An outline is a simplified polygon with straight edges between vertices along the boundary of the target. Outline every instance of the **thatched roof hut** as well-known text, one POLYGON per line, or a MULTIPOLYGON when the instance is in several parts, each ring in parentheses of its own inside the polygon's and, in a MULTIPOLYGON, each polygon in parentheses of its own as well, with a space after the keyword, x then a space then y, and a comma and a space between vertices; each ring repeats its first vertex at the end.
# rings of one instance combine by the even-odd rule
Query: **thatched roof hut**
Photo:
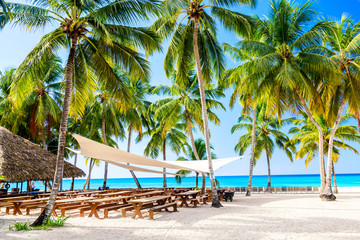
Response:
MULTIPOLYGON (((56 155, 53 154, 43 149, 37 145, 17 135, 2 127, 0 127, 0 177, 2 174, 6 178, 0 181, 15 182, 19 182, 35 180, 53 180, 56 164, 56 155)), ((64 178, 75 177, 81 177, 86 174, 80 169, 65 161, 64 170, 63 174, 64 178)))

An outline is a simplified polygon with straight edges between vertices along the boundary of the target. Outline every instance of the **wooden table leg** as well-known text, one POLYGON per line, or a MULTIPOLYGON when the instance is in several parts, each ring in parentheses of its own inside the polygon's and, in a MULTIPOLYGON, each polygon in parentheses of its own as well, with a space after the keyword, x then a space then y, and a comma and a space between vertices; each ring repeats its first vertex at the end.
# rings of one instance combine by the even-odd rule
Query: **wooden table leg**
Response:
POLYGON ((88 217, 92 217, 93 214, 96 218, 99 218, 99 215, 97 213, 97 209, 96 211, 98 204, 96 203, 89 203, 91 209, 88 217))
POLYGON ((14 206, 14 210, 13 215, 17 215, 15 214, 19 213, 17 214, 22 215, 22 213, 20 209, 20 208, 22 204, 23 203, 19 203, 13 202, 14 206))
POLYGON ((181 203, 179 207, 182 207, 184 205, 187 207, 189 207, 187 203, 188 196, 180 196, 181 198, 181 203))
POLYGON ((132 218, 135 218, 138 214, 139 218, 143 219, 143 217, 140 211, 143 204, 144 203, 138 203, 138 205, 135 204, 137 203, 132 203, 132 204, 134 208, 134 215, 133 213, 132 218))

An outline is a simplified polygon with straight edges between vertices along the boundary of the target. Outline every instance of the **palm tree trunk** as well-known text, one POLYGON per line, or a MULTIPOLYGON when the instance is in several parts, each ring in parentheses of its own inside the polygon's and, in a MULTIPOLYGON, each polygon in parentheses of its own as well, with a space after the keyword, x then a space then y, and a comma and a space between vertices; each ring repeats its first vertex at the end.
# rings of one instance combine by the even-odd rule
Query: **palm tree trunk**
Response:
MULTIPOLYGON (((136 184, 138 189, 141 189, 141 186, 134 172, 135 171, 129 170, 136 184)), ((129 131, 128 140, 127 152, 130 152, 131 136, 132 131, 131 127, 129 127, 129 131)), ((127 165, 130 165, 128 162, 127 165)))
POLYGON ((320 170, 320 176, 321 184, 320 193, 325 189, 326 181, 325 172, 324 153, 324 141, 323 132, 320 125, 316 122, 307 106, 307 105, 303 97, 298 93, 301 103, 310 120, 314 125, 317 129, 319 133, 319 150, 320 170))
POLYGON ((198 188, 198 180, 199 174, 200 173, 196 172, 196 188, 198 188))
POLYGON ((252 179, 253 175, 254 160, 255 152, 255 148, 256 130, 256 121, 257 111, 255 103, 252 110, 252 135, 251 152, 249 168, 249 175, 248 188, 245 196, 251 196, 252 179))
MULTIPOLYGON (((166 139, 164 139, 163 144, 163 160, 166 161, 166 139)), ((163 174, 163 186, 164 188, 167 187, 166 176, 166 174, 163 174)), ((163 172, 166 172, 166 168, 163 168, 163 172)))
POLYGON ((56 166, 53 183, 52 190, 50 195, 49 200, 46 206, 40 215, 31 225, 34 226, 39 226, 44 224, 50 216, 52 212, 56 198, 59 188, 59 184, 61 177, 62 170, 64 165, 64 155, 66 139, 67 128, 68 122, 68 118, 71 96, 73 76, 73 70, 75 54, 77 43, 77 38, 72 36, 71 42, 71 46, 66 67, 65 82, 65 93, 64 97, 63 110, 60 124, 59 139, 56 166))
MULTIPOLYGON (((107 142, 105 128, 106 127, 105 122, 105 108, 106 106, 103 100, 102 103, 102 129, 103 141, 106 146, 107 144, 107 142)), ((108 162, 105 162, 104 171, 104 175, 103 188, 101 189, 105 190, 106 188, 107 183, 108 167, 108 162)))
POLYGON ((192 127, 189 114, 188 110, 185 108, 186 119, 187 121, 189 137, 190 137, 192 147, 196 160, 201 160, 198 154, 195 144, 195 142, 193 134, 192 127))
POLYGON ((334 165, 334 161, 332 164, 332 171, 334 183, 334 187, 333 192, 336 194, 338 194, 338 190, 337 183, 336 179, 334 165))
POLYGON ((87 178, 85 183, 83 187, 83 189, 84 191, 87 185, 87 187, 88 191, 90 188, 91 174, 94 163, 93 159, 91 159, 89 165, 89 170, 87 178))
POLYGON ((266 152, 267 163, 268 167, 268 180, 267 191, 271 192, 271 176, 270 163, 270 159, 268 153, 266 152))
MULTIPOLYGON (((201 160, 198 154, 198 152, 196 148, 195 142, 193 134, 192 127, 188 110, 185 108, 186 119, 187 121, 188 127, 188 131, 190 138, 192 147, 196 160, 201 160)), ((202 172, 203 178, 203 182, 201 190, 201 194, 205 194, 205 180, 204 175, 202 172)), ((196 187, 198 187, 198 178, 199 174, 200 173, 196 172, 196 177, 197 175, 196 182, 196 187)))
POLYGON ((358 124, 358 129, 360 135, 360 113, 359 111, 357 118, 356 117, 358 124))
MULTIPOLYGON (((75 190, 74 189, 74 183, 75 177, 72 177, 71 185, 70 190, 71 191, 75 190)), ((77 153, 75 153, 74 166, 76 166, 77 162, 77 153)))
POLYGON ((215 183, 213 166, 212 163, 210 144, 210 139, 208 124, 208 120, 206 102, 204 85, 199 54, 198 43, 199 21, 198 17, 193 17, 194 25, 193 44, 196 67, 199 85, 201 101, 204 129, 206 148, 207 156, 209 167, 209 172, 213 197, 212 202, 212 207, 218 208, 222 206, 219 200, 215 183))
POLYGON ((202 174, 202 183, 201 194, 204 195, 206 194, 205 188, 206 182, 206 180, 204 172, 200 173, 202 174))
POLYGON ((42 137, 43 149, 46 150, 47 148, 45 134, 45 125, 42 130, 42 137))
POLYGON ((333 159, 333 145, 336 131, 341 121, 342 112, 343 112, 345 105, 346 101, 343 95, 342 98, 337 115, 337 117, 331 130, 330 134, 328 150, 327 165, 326 179, 326 183, 325 188, 321 194, 321 198, 326 201, 332 201, 336 200, 336 198, 333 193, 332 190, 331 183, 333 159))

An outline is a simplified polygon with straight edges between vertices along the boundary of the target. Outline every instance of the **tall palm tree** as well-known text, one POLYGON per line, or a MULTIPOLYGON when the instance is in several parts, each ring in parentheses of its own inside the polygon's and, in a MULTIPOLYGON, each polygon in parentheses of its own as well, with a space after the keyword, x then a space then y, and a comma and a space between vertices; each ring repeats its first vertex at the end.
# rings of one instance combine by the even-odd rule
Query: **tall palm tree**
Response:
MULTIPOLYGON (((268 180, 267 189, 270 193, 271 189, 271 178, 270 161, 276 145, 280 149, 284 150, 289 159, 293 162, 292 154, 295 150, 294 146, 289 143, 290 141, 287 135, 280 130, 281 127, 291 122, 292 118, 284 119, 278 119, 266 116, 265 111, 260 111, 265 109, 260 108, 256 111, 260 113, 259 114, 256 119, 255 140, 255 146, 254 165, 259 160, 263 152, 265 152, 267 162, 268 170, 268 180)), ((242 130, 247 130, 247 132, 239 138, 238 142, 235 147, 235 151, 242 155, 243 155, 246 150, 251 145, 252 141, 252 135, 253 129, 252 123, 253 119, 250 117, 245 117, 241 116, 238 120, 238 124, 234 125, 231 130, 232 135, 235 131, 242 130)))
MULTIPOLYGON (((47 205, 37 220, 32 224, 33 226, 42 225, 49 217, 53 208, 58 188, 59 181, 63 166, 65 141, 67 129, 68 116, 73 88, 73 83, 76 90, 81 94, 81 89, 93 80, 92 76, 101 76, 100 80, 110 88, 118 83, 118 78, 113 69, 113 64, 119 65, 129 73, 141 76, 146 76, 150 73, 148 63, 135 48, 142 47, 149 53, 159 49, 158 40, 154 33, 145 28, 129 26, 148 18, 148 15, 155 12, 158 6, 156 1, 151 0, 117 1, 98 1, 94 0, 74 1, 62 0, 58 1, 48 0, 38 0, 32 5, 13 3, 7 3, 13 16, 11 20, 18 24, 23 24, 32 29, 36 29, 44 27, 50 23, 54 25, 58 24, 56 29, 45 35, 36 46, 32 49, 18 69, 17 84, 21 85, 34 75, 34 68, 42 66, 47 55, 54 54, 61 48, 68 49, 69 53, 65 70, 65 92, 62 117, 60 123, 59 146, 53 188, 47 205)), ((125 93, 119 91, 120 95, 125 93)))
MULTIPOLYGON (((202 130, 204 130, 201 112, 201 101, 199 93, 198 80, 194 73, 189 74, 189 79, 186 84, 178 84, 176 80, 176 76, 173 77, 173 83, 171 87, 164 85, 160 85, 154 89, 154 93, 161 93, 169 96, 154 103, 156 107, 154 117, 157 118, 166 125, 170 125, 180 120, 184 123, 185 129, 190 139, 192 150, 194 154, 194 160, 203 160, 204 157, 200 158, 195 145, 195 140, 193 134, 193 127, 195 124, 202 130)), ((217 125, 220 125, 220 120, 212 110, 220 108, 225 109, 221 102, 217 101, 217 99, 224 96, 223 92, 216 88, 209 86, 205 91, 208 115, 210 121, 217 125)), ((201 191, 205 192, 205 183, 201 191)), ((202 172, 204 182, 205 180, 205 176, 202 172)))
MULTIPOLYGON (((130 152, 133 131, 137 133, 137 142, 142 140, 144 128, 146 128, 149 132, 153 125, 151 114, 152 114, 149 110, 151 103, 146 99, 151 93, 153 87, 151 87, 146 79, 135 78, 127 76, 128 75, 117 73, 121 75, 124 80, 125 85, 132 96, 133 100, 131 104, 130 103, 125 112, 122 116, 122 120, 127 128, 128 134, 127 143, 127 152, 130 152)), ((129 170, 137 186, 137 188, 141 189, 141 186, 133 170, 129 170)))
POLYGON ((164 3, 164 16, 160 17, 152 26, 158 33, 166 38, 172 34, 169 47, 165 59, 165 71, 168 77, 174 72, 174 64, 177 64, 177 79, 186 81, 186 77, 192 64, 192 59, 195 59, 196 69, 199 85, 203 119, 204 131, 209 167, 209 171, 213 196, 212 207, 221 207, 217 194, 211 157, 210 140, 205 92, 205 84, 211 81, 213 75, 219 80, 224 70, 224 57, 220 47, 216 39, 216 29, 214 17, 216 17, 227 29, 234 30, 241 35, 246 35, 251 27, 250 18, 247 16, 222 7, 229 7, 243 4, 248 5, 254 5, 256 0, 209 0, 208 3, 214 5, 205 5, 203 0, 166 0, 164 3), (181 23, 187 18, 186 24, 181 23))
MULTIPOLYGON (((199 155, 199 159, 195 159, 195 152, 191 146, 187 144, 186 143, 186 148, 185 153, 186 157, 180 157, 176 160, 179 161, 187 161, 202 160, 206 160, 206 147, 205 142, 203 139, 199 138, 195 140, 195 145, 196 151, 199 155)), ((175 173, 182 175, 182 176, 177 175, 175 178, 176 182, 181 183, 182 179, 187 175, 191 174, 191 171, 185 170, 180 170, 175 173)), ((205 175, 206 174, 202 173, 202 193, 205 193, 205 175)), ((198 178, 199 174, 200 173, 196 172, 196 189, 198 186, 198 178)), ((216 157, 215 153, 212 152, 211 154, 213 159, 217 158, 216 157)), ((212 145, 210 149, 214 149, 212 145)))
POLYGON ((350 111, 355 114, 359 111, 360 105, 360 101, 359 97, 360 91, 360 78, 359 74, 360 68, 359 64, 360 60, 359 54, 360 50, 360 22, 354 24, 352 20, 347 16, 343 15, 340 21, 335 21, 329 22, 323 19, 322 23, 329 25, 324 31, 323 41, 324 40, 323 46, 317 46, 310 50, 328 57, 335 62, 335 63, 341 71, 341 80, 332 84, 325 90, 327 98, 332 104, 329 109, 334 112, 332 117, 329 113, 328 120, 333 124, 329 139, 328 159, 326 174, 326 186, 324 190, 321 194, 322 200, 336 200, 335 196, 332 194, 331 177, 333 163, 329 159, 333 159, 333 145, 336 132, 340 124, 345 104, 348 103, 350 111))
MULTIPOLYGON (((263 40, 261 32, 257 31, 257 27, 253 27, 250 33, 244 40, 239 42, 234 47, 224 42, 223 47, 224 51, 230 55, 234 61, 241 63, 241 65, 235 68, 227 70, 224 78, 220 83, 221 88, 233 87, 234 90, 231 96, 229 105, 232 109, 236 101, 237 98, 242 107, 242 115, 246 116, 252 112, 252 132, 249 171, 248 189, 245 196, 250 196, 251 192, 253 172, 255 157, 255 142, 256 134, 255 136, 257 109, 257 102, 261 100, 256 94, 259 84, 263 77, 264 76, 259 74, 257 78, 251 77, 252 67, 257 67, 250 63, 253 60, 259 57, 259 54, 255 52, 247 52, 242 49, 242 44, 252 40, 262 42, 263 40)), ((259 96, 265 98, 265 93, 259 96)), ((259 22, 255 20, 255 24, 259 22)))
POLYGON ((319 132, 319 152, 321 183, 321 189, 325 189, 325 169, 323 149, 323 135, 321 127, 314 117, 313 113, 320 114, 324 111, 324 105, 321 101, 317 88, 319 82, 327 80, 328 85, 338 78, 338 69, 336 65, 333 61, 325 56, 309 51, 302 51, 306 48, 320 43, 323 31, 329 25, 325 23, 318 23, 309 30, 305 32, 305 27, 308 27, 311 22, 317 14, 313 9, 314 2, 308 1, 301 5, 287 0, 271 0, 271 10, 269 16, 260 22, 259 30, 262 34, 263 41, 247 41, 242 44, 242 48, 246 51, 260 55, 250 63, 254 65, 250 74, 249 79, 258 79, 259 76, 264 76, 258 88, 258 93, 267 93, 269 106, 275 107, 275 112, 279 115, 285 110, 289 109, 293 111, 300 110, 304 110, 319 132))
MULTIPOLYGON (((295 159, 305 158, 305 166, 307 167, 313 160, 319 149, 317 134, 317 130, 306 115, 304 113, 302 118, 293 120, 293 122, 296 126, 292 127, 289 131, 289 133, 294 134, 291 140, 293 144, 299 144, 299 147, 295 155, 295 159)), ((356 127, 347 125, 339 126, 336 132, 333 147, 332 166, 332 173, 335 177, 334 165, 338 160, 340 156, 340 148, 347 150, 352 150, 355 154, 359 154, 358 150, 345 142, 347 141, 360 143, 360 137, 357 132, 356 127)), ((324 136, 324 150, 328 151, 330 139, 331 132, 331 128, 323 118, 319 118, 318 122, 320 122, 323 130, 324 136)), ((347 116, 342 117, 342 122, 346 121, 347 116)), ((334 192, 337 193, 337 186, 334 185, 334 192)), ((336 183, 336 179, 334 177, 334 184, 336 183)))
MULTIPOLYGON (((163 156, 163 160, 166 161, 166 150, 168 147, 172 151, 179 155, 181 151, 184 151, 184 145, 187 139, 186 135, 182 131, 183 127, 181 124, 177 124, 169 128, 165 128, 163 122, 158 122, 155 126, 155 128, 150 131, 144 132, 144 136, 150 137, 150 140, 146 147, 144 151, 145 156, 149 156, 152 158, 157 158, 162 151, 163 156)), ((163 174, 163 187, 167 187, 166 174, 163 174)), ((166 171, 165 167, 162 171, 166 171)))

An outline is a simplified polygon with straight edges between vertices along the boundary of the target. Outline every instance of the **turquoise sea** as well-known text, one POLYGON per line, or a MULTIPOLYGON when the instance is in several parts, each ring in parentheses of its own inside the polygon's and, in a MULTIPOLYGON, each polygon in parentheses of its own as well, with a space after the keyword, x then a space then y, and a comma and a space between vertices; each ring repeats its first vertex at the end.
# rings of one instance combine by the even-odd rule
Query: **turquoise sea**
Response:
MULTIPOLYGON (((316 174, 309 175, 272 175, 272 186, 320 186, 320 177, 316 174)), ((216 178, 220 183, 220 187, 236 187, 247 186, 248 182, 248 176, 216 176, 216 178)), ((360 187, 360 174, 337 174, 336 177, 337 183, 339 187, 360 187)), ((110 178, 107 185, 111 188, 134 188, 136 186, 132 178, 110 178)), ((167 177, 167 183, 168 187, 195 187, 195 177, 187 177, 183 179, 181 184, 176 183, 175 178, 171 177, 167 177)), ((162 177, 158 177, 154 178, 139 178, 139 181, 142 187, 146 188, 155 187, 162 187, 162 177)), ((253 177, 253 186, 267 186, 267 175, 257 175, 253 177)), ((102 186, 103 182, 103 179, 91 179, 91 189, 96 189, 102 186)), ((75 179, 75 189, 82 189, 86 179, 75 179)), ((71 180, 69 179, 64 179, 63 184, 63 190, 66 190, 70 188, 71 180)), ((43 183, 35 182, 36 188, 44 189, 43 183)), ((206 186, 210 188, 210 182, 208 178, 206 180, 206 186)), ((199 185, 201 185, 201 177, 199 177, 199 185)), ((17 184, 11 184, 11 187, 15 187, 17 184)), ((25 187, 24 183, 23 190, 25 187)))

